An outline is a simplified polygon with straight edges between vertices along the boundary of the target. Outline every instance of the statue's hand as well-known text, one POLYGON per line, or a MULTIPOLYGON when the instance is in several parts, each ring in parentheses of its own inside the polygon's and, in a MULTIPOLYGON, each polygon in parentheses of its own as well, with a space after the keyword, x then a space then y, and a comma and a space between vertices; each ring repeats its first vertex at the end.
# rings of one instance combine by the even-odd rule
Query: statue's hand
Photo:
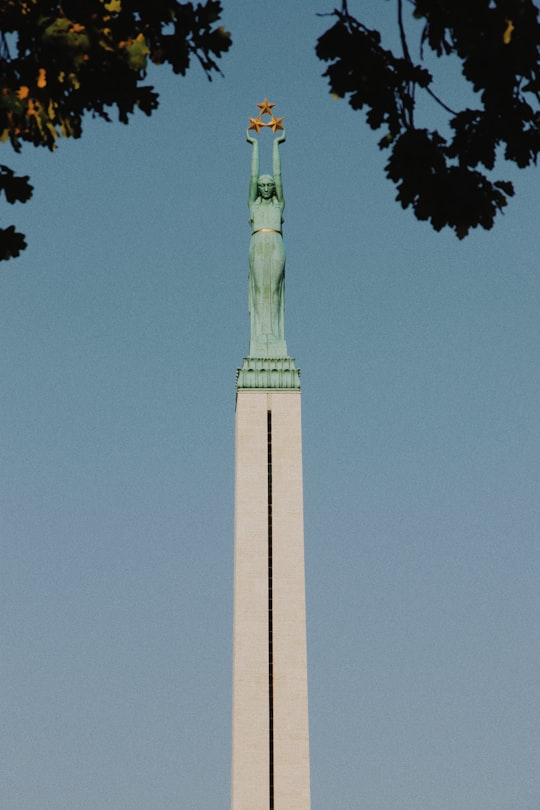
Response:
POLYGON ((279 144, 285 142, 286 138, 286 130, 284 129, 276 139, 275 138, 275 143, 279 144))
POLYGON ((249 128, 246 132, 246 141, 254 145, 257 141, 254 137, 250 135, 250 131, 249 128))

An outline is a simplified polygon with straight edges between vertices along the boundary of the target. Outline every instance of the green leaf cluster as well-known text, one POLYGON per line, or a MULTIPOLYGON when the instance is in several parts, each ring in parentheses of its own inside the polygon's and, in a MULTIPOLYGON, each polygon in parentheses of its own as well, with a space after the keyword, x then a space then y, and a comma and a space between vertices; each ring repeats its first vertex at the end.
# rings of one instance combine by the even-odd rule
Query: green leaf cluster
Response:
MULTIPOLYGON (((128 123, 130 116, 139 109, 149 116, 158 106, 158 94, 145 80, 149 62, 159 65, 169 64, 174 73, 184 75, 195 58, 209 79, 219 70, 218 60, 231 46, 231 37, 219 23, 222 8, 219 0, 196 3, 173 0, 43 0, 4 0, 0 5, 0 138, 19 152, 24 142, 54 150, 60 137, 81 137, 84 116, 88 113, 110 122, 114 110, 121 122, 128 123)), ((0 231, 0 259, 5 258, 2 249, 0 231)))
POLYGON ((397 199, 404 208, 411 207, 419 220, 429 220, 437 231, 448 225, 461 239, 477 226, 490 229, 498 212, 503 210, 513 192, 512 184, 504 180, 493 180, 488 176, 500 156, 522 168, 537 162, 540 145, 540 25, 534 0, 411 0, 413 15, 422 22, 417 61, 413 63, 403 21, 403 0, 396 0, 402 54, 398 55, 382 47, 380 33, 369 29, 349 13, 346 2, 332 13, 337 22, 318 40, 316 52, 319 58, 330 63, 325 72, 333 95, 346 98, 354 109, 366 108, 368 124, 374 129, 386 128, 378 146, 391 150, 385 173, 397 186, 397 199), (433 78, 422 64, 426 47, 438 57, 456 56, 461 62, 464 79, 470 84, 478 100, 476 109, 451 110, 436 93, 433 78), (444 137, 438 130, 419 127, 414 120, 418 90, 430 94, 446 111, 451 135, 444 137))

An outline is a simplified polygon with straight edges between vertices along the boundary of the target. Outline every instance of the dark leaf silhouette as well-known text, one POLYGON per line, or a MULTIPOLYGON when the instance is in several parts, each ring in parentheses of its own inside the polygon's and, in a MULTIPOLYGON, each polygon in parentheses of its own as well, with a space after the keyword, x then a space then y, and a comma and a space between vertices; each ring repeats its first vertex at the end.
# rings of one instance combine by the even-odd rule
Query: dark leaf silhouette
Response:
POLYGON ((323 75, 327 76, 332 94, 347 99, 353 109, 365 109, 367 123, 373 129, 385 129, 378 147, 391 150, 385 173, 397 186, 397 199, 404 208, 411 207, 418 219, 429 221, 437 231, 448 225, 460 239, 477 226, 490 229, 498 212, 503 210, 514 190, 510 181, 489 178, 500 156, 522 168, 535 164, 540 150, 540 25, 534 0, 410 0, 413 16, 424 23, 418 41, 419 64, 412 60, 403 18, 404 0, 395 0, 402 54, 396 55, 382 46, 379 32, 371 30, 350 14, 346 0, 331 14, 337 22, 318 40, 316 54, 329 63, 323 75), (436 92, 432 76, 421 63, 427 47, 441 58, 451 55, 460 59, 464 78, 476 93, 479 101, 477 109, 452 110, 436 92), (416 97, 421 90, 430 94, 448 114, 449 136, 419 126, 415 120, 416 97))
MULTIPOLYGON (((0 140, 7 142, 19 153, 24 142, 54 150, 60 137, 81 137, 84 116, 88 113, 110 122, 115 112, 119 121, 127 124, 131 115, 140 109, 148 116, 158 107, 158 93, 145 81, 148 63, 169 64, 174 73, 184 75, 195 58, 210 80, 219 69, 218 60, 231 44, 230 35, 218 24, 222 9, 218 0, 196 3, 173 0, 40 0, 5 0, 0 5, 0 140)), ((4 165, 0 179, 0 187, 9 202, 25 202, 32 192, 26 178, 15 178, 4 165)), ((0 252, 4 258, 17 255, 26 245, 11 228, 0 232, 0 252)))

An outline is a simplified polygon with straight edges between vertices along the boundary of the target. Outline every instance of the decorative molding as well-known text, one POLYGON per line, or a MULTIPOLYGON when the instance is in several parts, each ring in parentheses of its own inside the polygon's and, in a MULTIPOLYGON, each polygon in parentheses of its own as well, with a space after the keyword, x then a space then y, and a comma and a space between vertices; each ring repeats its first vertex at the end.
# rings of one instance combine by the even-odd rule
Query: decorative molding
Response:
POLYGON ((236 390, 257 389, 300 390, 300 370, 296 368, 294 358, 288 357, 272 358, 245 357, 242 367, 237 370, 236 390))

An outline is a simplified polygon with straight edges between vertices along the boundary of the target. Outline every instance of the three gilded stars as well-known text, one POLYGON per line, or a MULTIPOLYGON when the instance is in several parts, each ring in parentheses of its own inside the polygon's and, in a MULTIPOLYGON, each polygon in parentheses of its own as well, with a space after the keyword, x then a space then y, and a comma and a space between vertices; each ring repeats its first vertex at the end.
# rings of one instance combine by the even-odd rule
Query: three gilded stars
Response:
POLYGON ((266 97, 263 102, 256 105, 260 110, 260 112, 257 118, 249 118, 249 125, 248 130, 255 130, 258 135, 260 130, 260 128, 269 127, 275 132, 285 129, 282 124, 284 117, 276 118, 273 113, 273 109, 276 105, 269 102, 266 97), (263 121, 261 117, 266 114, 270 116, 270 121, 263 121))

